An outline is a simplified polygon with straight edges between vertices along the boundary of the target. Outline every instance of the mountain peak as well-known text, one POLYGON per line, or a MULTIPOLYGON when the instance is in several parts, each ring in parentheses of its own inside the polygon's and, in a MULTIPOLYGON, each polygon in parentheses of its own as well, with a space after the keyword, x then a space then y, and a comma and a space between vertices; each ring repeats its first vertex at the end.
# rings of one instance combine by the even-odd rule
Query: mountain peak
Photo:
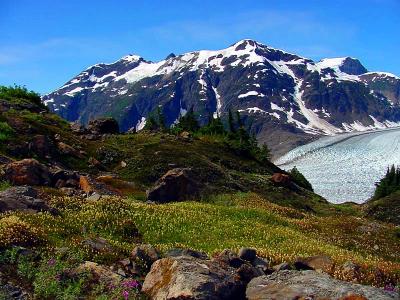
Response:
POLYGON ((321 69, 323 69, 330 68, 335 70, 339 70, 344 73, 351 75, 360 75, 365 73, 369 71, 361 64, 361 63, 358 59, 350 57, 340 57, 338 58, 329 58, 323 59, 319 62, 317 63, 321 69))

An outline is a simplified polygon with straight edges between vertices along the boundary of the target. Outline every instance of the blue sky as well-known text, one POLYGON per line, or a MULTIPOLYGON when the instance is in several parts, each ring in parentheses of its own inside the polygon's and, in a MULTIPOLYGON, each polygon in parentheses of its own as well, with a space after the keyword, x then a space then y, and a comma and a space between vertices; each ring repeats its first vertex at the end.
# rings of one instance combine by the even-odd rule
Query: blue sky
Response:
POLYGON ((149 60, 160 60, 172 52, 177 54, 200 49, 222 49, 239 40, 248 38, 316 60, 327 57, 350 56, 359 58, 368 70, 387 71, 400 75, 400 0, 337 0, 333 1, 297 0, 256 0, 250 1, 220 0, 152 1, 70 0, 66 1, 44 0, 0 0, 0 85, 22 84, 43 94, 52 91, 89 66, 101 62, 112 62, 127 54, 138 54, 149 60))

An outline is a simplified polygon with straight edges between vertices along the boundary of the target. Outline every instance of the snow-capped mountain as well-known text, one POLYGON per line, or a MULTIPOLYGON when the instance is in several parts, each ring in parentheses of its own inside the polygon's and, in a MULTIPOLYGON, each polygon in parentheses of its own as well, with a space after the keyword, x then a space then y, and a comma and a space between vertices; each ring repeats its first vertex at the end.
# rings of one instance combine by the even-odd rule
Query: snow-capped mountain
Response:
POLYGON ((149 113, 161 106, 168 124, 173 124, 192 107, 202 123, 206 123, 210 115, 224 117, 229 109, 241 111, 248 125, 261 142, 267 142, 272 149, 282 153, 294 146, 321 135, 333 135, 339 133, 389 127, 400 125, 400 78, 388 73, 376 72, 368 72, 358 60, 350 57, 329 59, 324 59, 318 62, 263 45, 253 40, 242 40, 223 50, 192 52, 176 56, 172 54, 160 62, 150 62, 137 55, 129 55, 111 64, 98 64, 90 67, 69 81, 59 89, 43 97, 43 101, 50 109, 68 120, 86 123, 92 118, 105 115, 115 117, 124 131, 133 127, 139 130, 144 126, 149 113))

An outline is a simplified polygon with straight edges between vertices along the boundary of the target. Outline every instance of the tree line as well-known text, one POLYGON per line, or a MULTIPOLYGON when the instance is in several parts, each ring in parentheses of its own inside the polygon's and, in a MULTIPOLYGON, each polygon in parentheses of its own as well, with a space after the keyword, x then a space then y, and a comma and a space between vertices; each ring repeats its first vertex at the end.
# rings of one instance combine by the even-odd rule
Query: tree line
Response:
POLYGON ((149 115, 146 121, 145 130, 154 130, 167 132, 178 135, 185 131, 197 136, 205 135, 214 136, 222 138, 225 143, 238 154, 254 158, 263 163, 270 160, 270 151, 266 144, 259 146, 254 134, 250 134, 246 128, 239 111, 232 112, 232 110, 229 110, 227 120, 225 120, 225 124, 220 116, 216 116, 210 115, 207 124, 203 126, 200 125, 192 107, 186 114, 180 116, 177 123, 169 128, 166 126, 165 117, 160 107, 156 107, 158 108, 149 115))

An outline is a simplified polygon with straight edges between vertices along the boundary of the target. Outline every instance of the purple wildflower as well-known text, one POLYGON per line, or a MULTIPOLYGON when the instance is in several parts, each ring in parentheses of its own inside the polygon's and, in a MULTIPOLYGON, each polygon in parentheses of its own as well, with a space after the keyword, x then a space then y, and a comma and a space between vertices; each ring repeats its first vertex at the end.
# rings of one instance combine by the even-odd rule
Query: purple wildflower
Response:
POLYGON ((122 285, 127 288, 134 289, 138 287, 139 285, 139 283, 135 280, 129 280, 124 282, 123 281, 122 285))
POLYGON ((49 258, 48 265, 49 266, 54 266, 56 263, 56 259, 52 258, 50 260, 49 258))
POLYGON ((395 287, 393 285, 389 284, 385 286, 384 289, 386 291, 394 292, 395 291, 395 287))
POLYGON ((125 290, 122 292, 122 296, 123 296, 125 300, 128 300, 129 298, 129 291, 125 290))

